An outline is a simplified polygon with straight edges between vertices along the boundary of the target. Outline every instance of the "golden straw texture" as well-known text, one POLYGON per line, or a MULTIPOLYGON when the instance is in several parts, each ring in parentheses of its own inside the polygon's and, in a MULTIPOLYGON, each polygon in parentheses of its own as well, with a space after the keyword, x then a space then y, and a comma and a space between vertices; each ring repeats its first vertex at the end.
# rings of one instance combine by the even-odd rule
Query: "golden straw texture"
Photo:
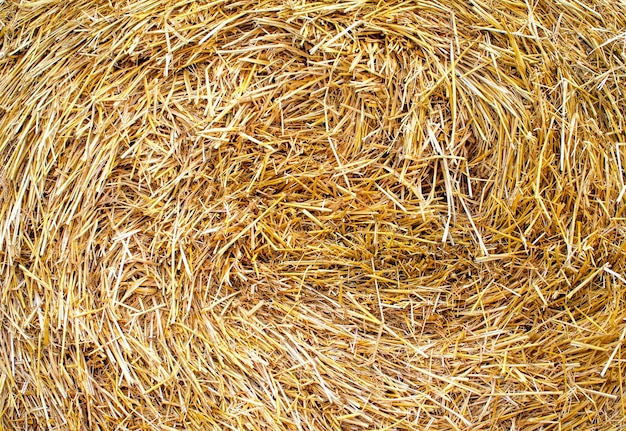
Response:
POLYGON ((624 430, 626 414, 626 0, 209 1, 169 0, 0 0, 0 430, 624 430))

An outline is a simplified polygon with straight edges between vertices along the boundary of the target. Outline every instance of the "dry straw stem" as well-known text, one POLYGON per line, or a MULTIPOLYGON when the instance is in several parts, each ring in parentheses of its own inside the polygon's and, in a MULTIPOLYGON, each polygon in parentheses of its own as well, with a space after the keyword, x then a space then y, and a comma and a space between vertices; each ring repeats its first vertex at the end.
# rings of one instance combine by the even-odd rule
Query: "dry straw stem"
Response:
POLYGON ((288 430, 618 430, 626 427, 626 184, 626 67, 626 2, 622 0, 286 1, 192 1, 2 0, 0 8, 0 428, 27 430, 139 429, 288 430))

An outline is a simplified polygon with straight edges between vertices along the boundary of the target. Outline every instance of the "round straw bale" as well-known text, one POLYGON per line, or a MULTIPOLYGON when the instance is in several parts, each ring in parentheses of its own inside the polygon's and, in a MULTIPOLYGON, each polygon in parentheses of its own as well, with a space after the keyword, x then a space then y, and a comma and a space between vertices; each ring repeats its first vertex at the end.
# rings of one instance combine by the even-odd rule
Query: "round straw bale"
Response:
POLYGON ((626 428, 626 182, 626 69, 624 0, 318 1, 0 0, 0 428, 29 430, 138 429, 245 430, 617 430, 626 428))

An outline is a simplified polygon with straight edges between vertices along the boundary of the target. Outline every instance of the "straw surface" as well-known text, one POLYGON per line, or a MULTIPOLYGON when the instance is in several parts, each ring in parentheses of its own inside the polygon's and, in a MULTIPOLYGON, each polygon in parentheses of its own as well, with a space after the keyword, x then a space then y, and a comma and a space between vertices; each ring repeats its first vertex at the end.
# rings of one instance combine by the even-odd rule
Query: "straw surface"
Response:
POLYGON ((624 0, 285 1, 190 1, 2 0, 0 14, 0 429, 416 430, 617 430, 626 428, 626 210, 626 100, 626 4, 624 0))

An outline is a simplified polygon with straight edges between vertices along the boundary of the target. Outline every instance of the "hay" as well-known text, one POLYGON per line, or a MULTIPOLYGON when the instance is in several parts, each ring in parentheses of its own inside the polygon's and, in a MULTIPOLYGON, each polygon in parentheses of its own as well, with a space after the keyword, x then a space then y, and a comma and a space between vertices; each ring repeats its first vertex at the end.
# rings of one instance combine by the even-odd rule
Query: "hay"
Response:
POLYGON ((625 180, 626 3, 622 0, 495 0, 384 2, 180 1, 0 1, 0 278, 0 427, 4 429, 461 430, 616 430, 625 428, 626 243, 625 180))

